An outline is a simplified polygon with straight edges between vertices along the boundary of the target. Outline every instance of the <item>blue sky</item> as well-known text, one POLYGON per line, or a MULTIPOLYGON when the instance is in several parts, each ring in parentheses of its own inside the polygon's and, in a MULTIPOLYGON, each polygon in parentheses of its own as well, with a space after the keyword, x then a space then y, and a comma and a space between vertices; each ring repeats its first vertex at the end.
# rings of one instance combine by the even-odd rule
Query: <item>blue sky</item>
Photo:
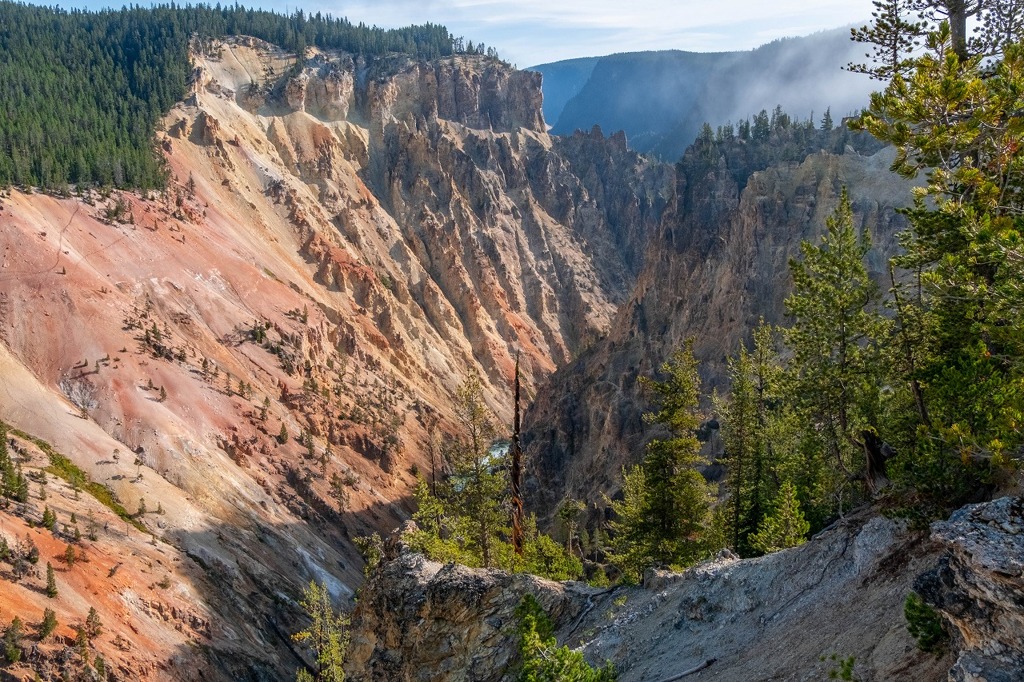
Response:
MULTIPOLYGON (((386 27, 428 22, 445 24, 453 33, 497 48, 504 58, 522 67, 563 59, 641 50, 676 49, 695 51, 720 51, 750 49, 780 37, 802 35, 869 19, 872 6, 870 0, 725 0, 714 2, 687 0, 460 0, 353 0, 345 3, 326 0, 267 0, 242 3, 289 12, 301 7, 308 12, 321 12, 386 27)), ((106 0, 57 0, 59 5, 95 8, 123 4, 106 0)))

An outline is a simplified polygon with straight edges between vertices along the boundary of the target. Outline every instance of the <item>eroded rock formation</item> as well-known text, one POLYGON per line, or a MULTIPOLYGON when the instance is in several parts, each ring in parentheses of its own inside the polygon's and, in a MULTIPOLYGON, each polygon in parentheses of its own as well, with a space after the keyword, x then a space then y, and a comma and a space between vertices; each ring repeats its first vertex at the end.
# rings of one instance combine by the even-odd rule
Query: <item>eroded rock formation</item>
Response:
POLYGON ((953 645, 959 654, 948 678, 956 682, 1010 682, 1024 675, 1024 527, 1024 497, 1004 497, 992 502, 968 506, 954 513, 949 520, 932 524, 932 538, 945 549, 935 568, 921 575, 914 584, 914 589, 945 618, 953 635, 953 645))
POLYGON ((953 659, 919 652, 905 626, 901 605, 917 574, 934 563, 939 551, 921 531, 911 531, 898 522, 861 514, 829 528, 803 546, 756 559, 738 560, 728 554, 679 574, 649 571, 642 587, 593 588, 577 583, 557 583, 495 571, 436 564, 411 553, 398 553, 382 564, 366 585, 354 615, 349 671, 354 680, 513 680, 518 662, 514 610, 524 594, 533 594, 555 620, 558 641, 582 650, 591 663, 615 662, 622 682, 666 680, 693 668, 703 668, 686 679, 744 681, 753 679, 826 680, 840 658, 855 657, 854 672, 860 680, 941 680, 953 659))
POLYGON ((647 432, 641 416, 650 406, 640 391, 638 376, 653 374, 675 349, 692 337, 706 393, 723 384, 727 361, 762 319, 769 324, 784 324, 784 300, 791 288, 788 260, 798 256, 801 241, 819 239, 844 187, 849 189, 857 227, 870 234, 869 270, 885 287, 888 280, 887 259, 896 249, 895 233, 905 224, 896 209, 910 201, 910 187, 887 171, 893 152, 837 132, 815 136, 800 146, 784 134, 766 144, 735 142, 725 150, 694 147, 678 166, 674 197, 647 249, 636 287, 618 310, 607 335, 543 385, 525 417, 524 445, 535 472, 527 487, 533 508, 549 514, 565 496, 597 503, 619 489, 622 467, 640 461, 647 432))

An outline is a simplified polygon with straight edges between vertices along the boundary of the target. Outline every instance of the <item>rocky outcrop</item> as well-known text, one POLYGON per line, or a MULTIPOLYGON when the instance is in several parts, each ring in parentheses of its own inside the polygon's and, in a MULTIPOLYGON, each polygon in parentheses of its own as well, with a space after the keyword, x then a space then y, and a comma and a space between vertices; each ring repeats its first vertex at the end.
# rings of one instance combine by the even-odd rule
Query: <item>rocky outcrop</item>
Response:
POLYGON ((1004 497, 992 502, 968 506, 954 513, 949 520, 932 524, 932 539, 946 549, 936 567, 919 577, 913 587, 929 604, 938 610, 951 627, 958 658, 948 677, 954 682, 1010 682, 1021 679, 1024 669, 1024 528, 1024 497, 1004 497))
POLYGON ((525 593, 533 594, 554 619, 558 641, 581 650, 590 663, 614 662, 622 682, 665 680, 699 667, 692 680, 826 680, 839 658, 853 657, 858 680, 939 680, 952 661, 917 651, 904 623, 901 605, 917 573, 936 560, 937 550, 921 532, 908 530, 898 522, 861 515, 847 519, 800 547, 756 559, 739 561, 728 554, 680 574, 661 571, 649 571, 643 587, 592 588, 578 583, 555 583, 496 571, 437 564, 406 552, 381 565, 365 587, 353 617, 348 669, 354 680, 474 680, 479 682, 514 679, 517 645, 513 612, 525 593))
POLYGON ((518 71, 495 59, 470 56, 456 56, 430 61, 416 61, 400 55, 372 58, 320 53, 307 62, 298 73, 286 79, 280 86, 280 102, 293 111, 307 112, 326 120, 343 120, 351 116, 363 122, 383 122, 389 120, 439 119, 460 124, 470 128, 495 132, 511 132, 522 129, 544 134, 546 128, 541 110, 542 96, 540 73, 518 71))
POLYGON ((589 595, 598 592, 584 585, 555 583, 524 574, 511 575, 500 571, 472 569, 454 564, 441 565, 413 553, 403 553, 379 568, 366 585, 352 618, 352 637, 345 665, 352 680, 481 682, 487 680, 510 680, 518 657, 515 610, 525 594, 532 594, 555 619, 567 622, 582 613, 589 595))

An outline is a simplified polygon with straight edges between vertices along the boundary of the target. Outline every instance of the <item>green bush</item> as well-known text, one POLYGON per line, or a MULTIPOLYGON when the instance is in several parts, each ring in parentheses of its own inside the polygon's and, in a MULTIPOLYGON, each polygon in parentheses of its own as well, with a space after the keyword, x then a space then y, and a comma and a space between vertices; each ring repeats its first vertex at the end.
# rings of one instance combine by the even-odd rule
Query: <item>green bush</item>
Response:
POLYGON ((915 638, 918 648, 929 653, 941 653, 945 648, 949 636, 943 628, 941 617, 937 611, 923 601, 920 596, 912 591, 907 597, 904 603, 904 613, 909 633, 915 638))
POLYGON ((515 613, 519 622, 520 650, 523 660, 522 668, 518 678, 520 682, 612 682, 618 678, 611 661, 596 670, 588 665, 580 652, 572 650, 567 646, 557 647, 553 624, 537 600, 529 593, 522 600, 515 613))

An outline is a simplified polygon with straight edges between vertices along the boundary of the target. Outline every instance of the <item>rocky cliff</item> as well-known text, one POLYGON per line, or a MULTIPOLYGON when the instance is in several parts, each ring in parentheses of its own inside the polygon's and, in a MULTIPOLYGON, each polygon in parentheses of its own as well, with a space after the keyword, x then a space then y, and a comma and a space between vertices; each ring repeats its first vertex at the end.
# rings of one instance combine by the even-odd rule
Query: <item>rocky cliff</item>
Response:
POLYGON ((555 621, 558 641, 582 651, 591 663, 615 662, 621 682, 680 679, 713 680, 825 680, 852 656, 852 674, 859 680, 1019 680, 1022 663, 1020 581, 1024 550, 1019 539, 1024 531, 1020 498, 1007 498, 967 508, 927 532, 862 511, 827 529, 802 546, 755 559, 738 560, 727 553, 680 574, 651 570, 641 586, 598 589, 577 583, 554 583, 526 576, 433 563, 397 547, 368 581, 354 615, 349 667, 353 680, 511 680, 518 662, 514 610, 525 594, 534 595, 555 621), (950 649, 939 655, 921 652, 908 632, 902 603, 912 588, 922 592, 948 621, 955 636, 950 649))
POLYGON ((453 429, 453 391, 471 371, 482 376, 486 399, 499 417, 507 420, 514 353, 522 352, 525 383, 532 386, 603 334, 640 273, 645 244, 675 188, 674 172, 627 151, 623 140, 595 133, 558 141, 544 133, 539 77, 482 57, 457 57, 429 63, 311 52, 303 61, 254 39, 207 43, 193 58, 190 95, 165 118, 156 140, 171 176, 167 191, 138 194, 84 189, 62 197, 12 189, 0 199, 0 419, 18 430, 9 447, 32 482, 29 500, 0 510, 0 534, 12 545, 29 538, 58 569, 59 598, 44 597, 41 569, 19 578, 3 572, 0 621, 39 622, 44 607, 53 606, 63 629, 12 674, 31 677, 32 668, 54 674, 81 661, 70 655, 76 625, 94 605, 106 625, 93 644, 117 679, 280 679, 292 676, 305 654, 288 637, 299 625, 297 599, 308 580, 319 579, 342 604, 363 579, 353 536, 392 528, 407 516, 416 473, 430 467, 429 443, 453 429), (88 559, 73 565, 60 559, 70 542, 88 559), (46 506, 59 517, 54 532, 39 527, 46 506))
POLYGON ((943 616, 953 636, 957 659, 948 677, 957 682, 1007 682, 1020 679, 1024 666, 1024 606, 1020 597, 1024 592, 1024 498, 1004 497, 990 503, 969 506, 954 513, 948 521, 932 524, 932 538, 945 548, 937 566, 919 577, 913 588, 943 616))
POLYGON ((798 256, 801 241, 819 239, 844 187, 849 190, 857 227, 870 235, 869 269, 880 282, 888 281, 887 259, 897 248, 894 236, 904 223, 895 209, 910 202, 910 186, 888 172, 893 153, 842 131, 806 135, 792 129, 776 131, 766 144, 742 141, 692 148, 678 165, 674 198, 650 244, 635 288, 618 310, 607 335, 544 385, 524 419, 528 429, 523 441, 534 469, 528 485, 534 508, 550 513, 565 495, 594 502, 618 490, 621 468, 641 459, 646 435, 641 416, 648 407, 639 391, 638 376, 652 374, 671 352, 692 337, 706 392, 722 385, 727 360, 749 336, 761 317, 770 324, 784 323, 784 300, 790 291, 789 260, 798 256))

